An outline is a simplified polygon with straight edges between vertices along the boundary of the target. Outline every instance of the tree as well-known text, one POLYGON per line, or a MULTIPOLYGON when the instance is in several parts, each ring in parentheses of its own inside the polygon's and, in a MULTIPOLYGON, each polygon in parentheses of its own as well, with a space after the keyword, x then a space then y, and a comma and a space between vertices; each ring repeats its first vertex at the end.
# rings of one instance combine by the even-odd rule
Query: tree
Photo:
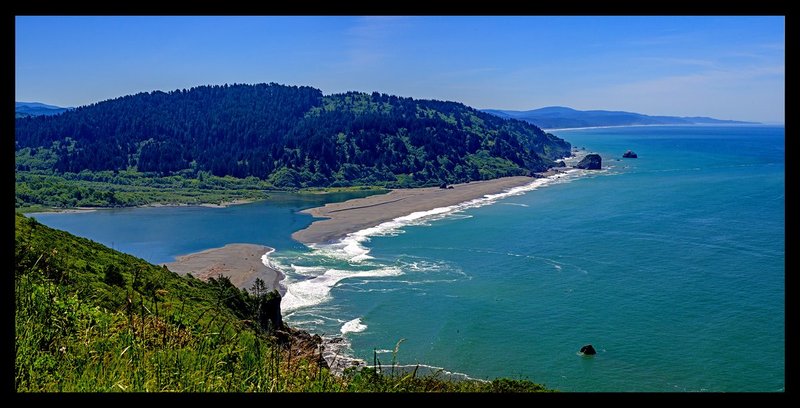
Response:
POLYGON ((103 282, 110 286, 115 286, 122 287, 125 285, 125 281, 124 277, 116 265, 110 263, 105 269, 104 273, 104 277, 103 282))
POLYGON ((265 284, 263 280, 259 278, 256 278, 256 279, 250 290, 252 294, 258 298, 259 298, 266 294, 267 293, 267 289, 265 284))
POLYGON ((296 170, 289 168, 284 167, 274 172, 270 177, 270 182, 275 186, 281 188, 296 188, 301 187, 301 179, 300 175, 296 170))

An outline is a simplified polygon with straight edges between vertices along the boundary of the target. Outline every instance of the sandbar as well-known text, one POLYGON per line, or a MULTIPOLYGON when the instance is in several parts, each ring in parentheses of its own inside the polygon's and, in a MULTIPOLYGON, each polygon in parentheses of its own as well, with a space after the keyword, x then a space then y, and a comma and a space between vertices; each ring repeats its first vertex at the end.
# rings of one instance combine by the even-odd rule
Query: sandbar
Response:
POLYGON ((220 248, 214 248, 186 255, 178 256, 174 262, 162 264, 175 273, 184 275, 190 273, 196 278, 203 280, 221 275, 227 276, 236 287, 249 290, 257 278, 262 278, 268 290, 278 289, 283 294, 284 290, 280 288, 279 281, 285 277, 280 271, 264 265, 261 258, 265 254, 274 250, 270 247, 252 244, 237 244, 227 244, 220 248))
POLYGON ((535 179, 524 176, 516 176, 451 185, 453 188, 432 187, 408 189, 395 189, 388 193, 334 203, 301 211, 313 216, 326 219, 314 221, 308 228, 292 233, 292 238, 304 244, 321 244, 335 242, 345 237, 350 233, 378 225, 384 222, 416 212, 455 205, 491 194, 501 193, 511 188, 531 184, 535 179))

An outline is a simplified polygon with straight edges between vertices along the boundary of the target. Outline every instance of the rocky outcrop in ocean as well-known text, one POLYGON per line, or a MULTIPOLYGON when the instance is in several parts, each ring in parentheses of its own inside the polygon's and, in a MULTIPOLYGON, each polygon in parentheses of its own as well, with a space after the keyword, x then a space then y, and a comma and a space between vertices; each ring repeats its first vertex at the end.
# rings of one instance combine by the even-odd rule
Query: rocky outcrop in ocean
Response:
POLYGON ((625 158, 638 158, 638 155, 634 152, 630 150, 627 150, 623 155, 622 157, 625 158))
POLYGON ((580 169, 595 170, 600 170, 602 165, 602 160, 600 154, 587 154, 575 167, 580 169))

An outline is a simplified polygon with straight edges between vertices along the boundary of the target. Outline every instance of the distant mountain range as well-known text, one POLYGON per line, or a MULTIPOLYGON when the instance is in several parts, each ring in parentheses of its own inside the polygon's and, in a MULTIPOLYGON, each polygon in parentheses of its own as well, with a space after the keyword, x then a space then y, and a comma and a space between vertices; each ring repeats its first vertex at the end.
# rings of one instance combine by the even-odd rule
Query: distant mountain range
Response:
POLYGON ((38 116, 47 115, 45 116, 55 115, 71 109, 73 109, 68 107, 62 107, 35 102, 15 102, 15 117, 38 116))
POLYGON ((651 116, 632 112, 596 110, 581 111, 566 107, 552 106, 533 110, 523 111, 488 109, 481 110, 504 118, 512 118, 526 121, 544 129, 555 129, 606 126, 651 125, 680 125, 703 124, 754 124, 758 122, 749 122, 729 120, 723 120, 706 117, 651 116))

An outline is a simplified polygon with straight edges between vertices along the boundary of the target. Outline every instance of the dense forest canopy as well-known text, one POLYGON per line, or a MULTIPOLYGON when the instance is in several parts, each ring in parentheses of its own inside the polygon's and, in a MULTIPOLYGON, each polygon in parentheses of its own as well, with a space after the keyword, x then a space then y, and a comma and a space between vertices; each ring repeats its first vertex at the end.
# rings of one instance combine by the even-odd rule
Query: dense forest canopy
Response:
POLYGON ((457 103, 354 92, 324 96, 319 89, 303 87, 273 84, 204 86, 168 92, 155 91, 122 97, 81 107, 55 116, 16 118, 15 145, 18 171, 47 171, 55 174, 109 171, 134 171, 161 176, 177 174, 195 178, 201 173, 217 176, 254 177, 283 188, 368 184, 392 187, 409 187, 529 174, 547 169, 556 159, 570 154, 570 144, 528 123, 514 119, 504 119, 457 103))

